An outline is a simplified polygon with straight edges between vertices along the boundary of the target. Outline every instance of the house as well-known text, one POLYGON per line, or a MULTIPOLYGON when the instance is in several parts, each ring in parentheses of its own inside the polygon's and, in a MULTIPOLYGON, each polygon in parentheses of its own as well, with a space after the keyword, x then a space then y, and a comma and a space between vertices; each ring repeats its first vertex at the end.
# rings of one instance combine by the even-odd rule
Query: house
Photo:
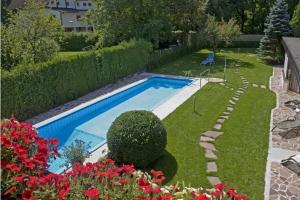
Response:
MULTIPOLYGON (((83 19, 86 12, 90 9, 94 8, 95 4, 88 0, 40 0, 44 2, 45 2, 46 6, 49 10, 49 14, 56 17, 67 32, 72 31, 80 32, 85 31, 93 31, 93 26, 86 23, 83 19)), ((25 0, 12 0, 7 8, 12 9, 17 9, 23 7, 24 5, 25 0)))
POLYGON ((64 28, 66 32, 73 31, 79 32, 86 31, 93 31, 93 27, 92 25, 88 25, 83 19, 86 12, 90 9, 94 8, 95 4, 88 0, 48 0, 47 2, 47 6, 51 11, 52 15, 58 18, 64 28))
POLYGON ((282 43, 284 48, 285 53, 284 68, 283 73, 284 71, 284 77, 288 83, 288 89, 295 92, 300 93, 300 38, 292 37, 283 37, 282 43))

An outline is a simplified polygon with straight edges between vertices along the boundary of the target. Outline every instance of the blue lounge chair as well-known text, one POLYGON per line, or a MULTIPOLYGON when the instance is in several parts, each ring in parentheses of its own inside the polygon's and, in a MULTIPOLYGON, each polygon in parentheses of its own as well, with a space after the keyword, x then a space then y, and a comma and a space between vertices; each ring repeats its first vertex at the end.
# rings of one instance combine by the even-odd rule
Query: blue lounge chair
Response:
POLYGON ((214 62, 214 53, 209 53, 207 59, 203 61, 199 64, 204 65, 210 64, 214 62))

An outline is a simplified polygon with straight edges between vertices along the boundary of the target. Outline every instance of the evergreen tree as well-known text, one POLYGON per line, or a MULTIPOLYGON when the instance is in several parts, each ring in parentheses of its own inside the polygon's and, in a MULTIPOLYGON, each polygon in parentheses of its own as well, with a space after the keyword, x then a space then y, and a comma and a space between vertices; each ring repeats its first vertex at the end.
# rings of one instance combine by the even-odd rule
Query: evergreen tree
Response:
POLYGON ((282 55, 281 56, 282 49, 281 44, 281 40, 282 36, 288 36, 292 34, 292 30, 290 26, 289 21, 288 6, 285 0, 276 0, 275 4, 273 5, 267 18, 266 21, 264 33, 265 33, 263 38, 261 39, 260 44, 259 51, 261 55, 266 56, 271 56, 272 60, 275 61, 279 61, 282 55))
POLYGON ((293 17, 291 21, 291 25, 293 29, 294 34, 296 37, 300 37, 300 1, 296 8, 294 12, 293 17))

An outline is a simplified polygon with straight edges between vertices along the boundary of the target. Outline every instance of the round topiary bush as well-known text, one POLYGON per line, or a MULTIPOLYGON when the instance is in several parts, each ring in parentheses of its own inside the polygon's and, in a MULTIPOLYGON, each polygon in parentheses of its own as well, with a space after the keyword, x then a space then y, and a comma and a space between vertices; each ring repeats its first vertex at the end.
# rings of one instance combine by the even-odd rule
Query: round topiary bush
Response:
POLYGON ((107 144, 110 152, 109 156, 113 159, 121 163, 131 163, 138 167, 144 168, 153 162, 161 156, 164 152, 165 147, 167 142, 167 134, 165 129, 160 119, 151 112, 145 111, 130 111, 122 114, 113 122, 108 132, 107 137, 107 144))

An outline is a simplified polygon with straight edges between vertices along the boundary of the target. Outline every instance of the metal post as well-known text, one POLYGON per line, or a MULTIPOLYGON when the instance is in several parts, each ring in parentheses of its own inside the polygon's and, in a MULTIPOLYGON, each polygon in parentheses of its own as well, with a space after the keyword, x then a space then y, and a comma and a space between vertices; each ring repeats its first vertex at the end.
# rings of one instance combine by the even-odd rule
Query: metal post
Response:
POLYGON ((226 72, 227 62, 227 58, 225 54, 225 60, 224 73, 224 82, 226 82, 226 72))
POLYGON ((194 114, 196 111, 195 107, 196 103, 196 96, 194 94, 193 99, 193 110, 194 114))

